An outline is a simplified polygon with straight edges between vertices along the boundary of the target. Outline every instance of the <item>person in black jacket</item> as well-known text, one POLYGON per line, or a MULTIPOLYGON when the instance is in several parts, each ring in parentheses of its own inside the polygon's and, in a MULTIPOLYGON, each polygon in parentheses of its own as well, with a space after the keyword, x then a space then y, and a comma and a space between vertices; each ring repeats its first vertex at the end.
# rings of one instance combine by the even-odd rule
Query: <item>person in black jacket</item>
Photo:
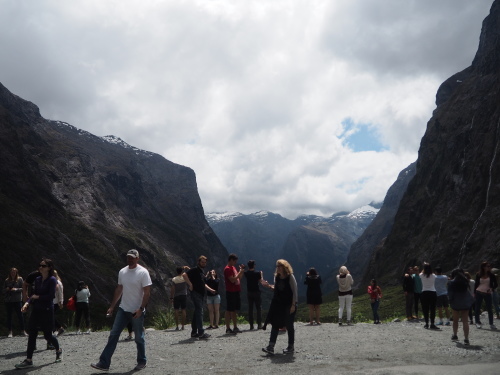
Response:
POLYGON ((463 270, 461 269, 456 269, 452 271, 451 276, 452 280, 448 284, 448 297, 453 315, 453 330, 452 341, 458 341, 458 336, 457 336, 459 321, 460 319, 462 321, 464 336, 464 344, 469 346, 469 328, 468 313, 470 306, 475 302, 469 290, 469 282, 463 270))
POLYGON ((405 297, 405 307, 407 319, 408 321, 413 320, 412 311, 413 311, 414 293, 414 282, 412 276, 413 271, 412 267, 408 267, 408 273, 405 274, 403 278, 403 290, 405 297))

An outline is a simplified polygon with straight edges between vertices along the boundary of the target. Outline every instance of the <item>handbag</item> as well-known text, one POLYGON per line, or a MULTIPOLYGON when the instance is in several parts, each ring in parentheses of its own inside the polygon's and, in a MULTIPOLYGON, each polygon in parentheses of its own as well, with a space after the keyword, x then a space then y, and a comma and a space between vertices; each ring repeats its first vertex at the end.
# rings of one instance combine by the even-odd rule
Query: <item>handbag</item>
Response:
POLYGON ((71 296, 68 301, 66 306, 68 310, 72 311, 76 311, 76 296, 71 296))

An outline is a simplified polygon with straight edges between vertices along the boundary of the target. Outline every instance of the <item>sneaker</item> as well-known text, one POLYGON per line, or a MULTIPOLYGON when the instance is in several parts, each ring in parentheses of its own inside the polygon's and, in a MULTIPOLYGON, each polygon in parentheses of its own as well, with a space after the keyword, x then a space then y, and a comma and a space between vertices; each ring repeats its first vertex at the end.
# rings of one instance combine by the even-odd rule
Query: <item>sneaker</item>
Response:
POLYGON ((458 341, 458 336, 456 335, 452 335, 451 338, 452 341, 458 341))
POLYGON ((60 327, 57 333, 57 336, 61 336, 65 331, 64 328, 61 327, 61 329, 60 327))
POLYGON ((56 358, 55 362, 61 362, 63 357, 63 353, 62 349, 59 349, 59 351, 56 351, 56 358))
POLYGON ((180 329, 181 328, 177 327, 176 326, 175 331, 179 331, 180 329))
POLYGON ((95 363, 91 363, 91 367, 98 370, 105 371, 109 371, 109 368, 105 367, 99 362, 95 363))
POLYGON ((47 343, 47 345, 46 349, 49 350, 55 350, 55 348, 51 343, 47 343))
POLYGON ((33 367, 33 362, 26 359, 20 363, 15 365, 15 368, 19 369, 30 368, 28 367, 33 367))
POLYGON ((429 325, 427 324, 425 324, 424 327, 425 329, 429 329, 429 325))
POLYGON ((91 330, 89 329, 84 333, 86 334, 90 334, 91 332, 91 330))
POLYGON ((274 347, 269 345, 270 346, 268 346, 264 348, 262 348, 262 351, 266 352, 267 354, 274 355, 274 347))
POLYGON ((480 329, 482 328, 482 325, 479 321, 477 324, 476 322, 476 326, 479 330, 480 329))
POLYGON ((431 330, 440 330, 440 328, 433 324, 431 324, 430 327, 431 330))
POLYGON ((464 339, 464 345, 468 346, 469 344, 470 346, 470 343, 468 339, 464 339))
POLYGON ((234 335, 235 334, 242 333, 242 331, 237 327, 236 326, 233 330, 234 335))
POLYGON ((285 349, 283 349, 283 354, 293 354, 294 352, 294 348, 293 346, 289 346, 285 349))
POLYGON ((214 327, 210 325, 211 326, 209 326, 205 329, 213 329, 214 327))
POLYGON ((191 333, 191 338, 198 338, 199 336, 199 334, 197 333, 191 333))
POLYGON ((342 322, 340 320, 338 324, 340 325, 338 326, 342 326, 342 322))
POLYGON ((234 331, 229 328, 226 329, 226 334, 236 334, 234 331))
POLYGON ((138 363, 134 369, 135 371, 139 371, 145 368, 146 368, 147 364, 148 363, 144 362, 142 363, 138 363))
POLYGON ((127 341, 133 340, 134 339, 132 335, 127 335, 129 336, 126 336, 124 340, 127 341))
POLYGON ((203 333, 202 335, 197 338, 200 340, 205 340, 209 338, 210 336, 211 338, 211 335, 206 333, 203 333))
POLYGON ((443 324, 443 322, 441 321, 437 323, 436 322, 436 326, 440 326, 438 325, 442 326, 443 324))
POLYGON ((30 335, 25 331, 24 330, 23 334, 26 338, 27 337, 30 335))
POLYGON ((347 322, 348 327, 349 326, 353 325, 349 319, 347 322))
POLYGON ((80 330, 77 330, 76 334, 79 335, 81 335, 82 334, 80 330))
POLYGON ((450 326, 451 322, 448 320, 445 324, 446 326, 450 326))
POLYGON ((495 325, 493 324, 491 324, 490 327, 491 330, 496 330, 497 329, 495 325))

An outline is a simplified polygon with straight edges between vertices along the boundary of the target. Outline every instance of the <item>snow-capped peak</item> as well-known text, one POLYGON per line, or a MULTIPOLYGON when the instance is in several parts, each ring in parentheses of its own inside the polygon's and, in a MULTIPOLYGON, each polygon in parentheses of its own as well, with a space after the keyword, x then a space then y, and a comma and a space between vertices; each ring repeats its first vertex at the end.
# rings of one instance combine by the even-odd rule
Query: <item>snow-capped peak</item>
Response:
POLYGON ((378 213, 380 209, 372 207, 371 205, 365 205, 351 212, 347 215, 348 218, 357 219, 359 219, 365 217, 373 217, 378 213))
POLYGON ((205 216, 208 222, 211 223, 231 222, 234 218, 241 216, 243 216, 243 214, 238 212, 212 212, 210 213, 206 213, 205 216))

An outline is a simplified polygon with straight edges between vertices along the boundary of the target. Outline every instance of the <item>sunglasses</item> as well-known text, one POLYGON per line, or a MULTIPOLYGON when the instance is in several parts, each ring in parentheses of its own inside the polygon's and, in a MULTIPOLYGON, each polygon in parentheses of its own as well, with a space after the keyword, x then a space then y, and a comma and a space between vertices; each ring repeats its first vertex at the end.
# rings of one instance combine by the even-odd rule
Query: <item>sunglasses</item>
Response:
POLYGON ((44 264, 39 264, 39 267, 43 268, 50 267, 48 265, 44 264))

